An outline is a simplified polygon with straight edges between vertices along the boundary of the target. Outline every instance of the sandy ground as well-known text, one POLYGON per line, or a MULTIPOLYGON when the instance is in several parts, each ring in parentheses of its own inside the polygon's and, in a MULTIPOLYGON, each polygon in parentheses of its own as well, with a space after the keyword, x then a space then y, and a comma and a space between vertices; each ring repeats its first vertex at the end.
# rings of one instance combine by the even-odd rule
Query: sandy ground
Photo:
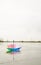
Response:
POLYGON ((14 55, 14 65, 41 65, 41 44, 39 43, 20 43, 20 44, 22 47, 21 52, 18 54, 14 55))
POLYGON ((13 65, 13 55, 9 54, 6 53, 7 49, 7 45, 10 43, 0 43, 0 65, 2 64, 3 65, 8 65, 6 64, 10 65, 8 64, 13 65))
POLYGON ((7 55, 6 50, 8 43, 0 43, 0 65, 8 65, 6 64, 11 65, 41 65, 41 43, 15 43, 23 48, 20 49, 22 50, 20 51, 22 52, 18 53, 11 55, 13 54, 8 54, 7 55))

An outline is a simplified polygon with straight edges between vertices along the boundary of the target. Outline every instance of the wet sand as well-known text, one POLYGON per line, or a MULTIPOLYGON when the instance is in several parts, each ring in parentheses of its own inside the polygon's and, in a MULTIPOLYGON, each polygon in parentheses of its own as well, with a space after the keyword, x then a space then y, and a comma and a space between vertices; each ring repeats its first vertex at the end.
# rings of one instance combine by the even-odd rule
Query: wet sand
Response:
POLYGON ((14 54, 13 55, 9 54, 6 53, 7 43, 0 43, 0 65, 8 65, 6 64, 10 65, 8 64, 13 65, 41 65, 41 43, 15 43, 18 45, 22 47, 21 50, 21 52, 14 54))
POLYGON ((21 52, 18 54, 14 55, 14 65, 41 65, 41 43, 20 43, 21 47, 22 45, 21 52))

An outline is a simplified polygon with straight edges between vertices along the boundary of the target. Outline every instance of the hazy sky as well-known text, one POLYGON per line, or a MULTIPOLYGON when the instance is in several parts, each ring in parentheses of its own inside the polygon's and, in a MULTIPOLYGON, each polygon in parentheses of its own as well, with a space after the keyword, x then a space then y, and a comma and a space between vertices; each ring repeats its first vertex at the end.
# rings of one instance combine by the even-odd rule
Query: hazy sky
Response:
POLYGON ((41 0, 0 0, 0 38, 9 39, 14 40, 12 39, 17 40, 41 40, 41 0))

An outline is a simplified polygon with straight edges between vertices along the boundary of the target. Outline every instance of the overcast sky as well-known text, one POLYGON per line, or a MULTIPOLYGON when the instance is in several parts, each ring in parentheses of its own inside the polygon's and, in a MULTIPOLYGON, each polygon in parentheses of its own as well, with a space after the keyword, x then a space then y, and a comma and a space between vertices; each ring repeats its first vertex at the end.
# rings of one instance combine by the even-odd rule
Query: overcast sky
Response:
POLYGON ((11 40, 9 39, 14 40, 12 39, 17 40, 41 40, 41 0, 0 0, 0 38, 2 38, 6 40, 7 39, 8 39, 11 40))

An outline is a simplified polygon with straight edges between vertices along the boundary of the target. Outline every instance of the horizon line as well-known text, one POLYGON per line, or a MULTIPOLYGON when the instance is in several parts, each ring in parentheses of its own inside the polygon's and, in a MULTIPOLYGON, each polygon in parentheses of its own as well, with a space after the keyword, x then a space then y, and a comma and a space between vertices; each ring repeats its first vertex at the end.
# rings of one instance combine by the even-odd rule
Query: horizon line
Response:
POLYGON ((7 42, 11 42, 15 43, 13 42, 19 43, 17 42, 22 43, 41 43, 41 41, 39 40, 37 41, 36 39, 35 41, 33 40, 34 41, 28 40, 30 41, 26 40, 24 40, 20 41, 22 40, 16 41, 18 40, 13 41, 15 40, 9 41, 11 40, 3 41, 5 40, 0 40, 0 42, 4 43, 5 42, 9 43, 7 42))

